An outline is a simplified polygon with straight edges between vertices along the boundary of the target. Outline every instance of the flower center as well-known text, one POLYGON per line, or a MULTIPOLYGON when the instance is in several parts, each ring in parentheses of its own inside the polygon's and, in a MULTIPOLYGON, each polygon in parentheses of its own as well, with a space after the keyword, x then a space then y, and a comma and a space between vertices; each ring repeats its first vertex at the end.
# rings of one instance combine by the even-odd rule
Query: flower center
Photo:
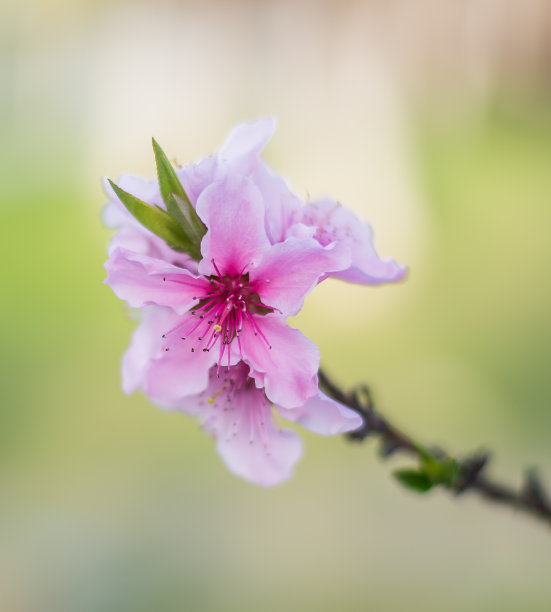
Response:
MULTIPOLYGON (((255 336, 259 336, 270 350, 270 343, 259 327, 255 319, 259 315, 264 315, 277 309, 262 303, 260 298, 249 278, 248 272, 232 276, 222 275, 213 260, 213 264, 217 274, 206 278, 211 285, 203 295, 194 298, 197 303, 177 326, 164 334, 162 338, 173 339, 176 331, 181 341, 190 340, 192 353, 197 349, 207 352, 219 345, 218 369, 222 364, 222 360, 226 354, 228 368, 231 360, 231 345, 236 339, 240 355, 242 354, 240 336, 244 325, 250 325, 255 336)), ((167 345, 163 350, 168 351, 171 347, 167 345)))

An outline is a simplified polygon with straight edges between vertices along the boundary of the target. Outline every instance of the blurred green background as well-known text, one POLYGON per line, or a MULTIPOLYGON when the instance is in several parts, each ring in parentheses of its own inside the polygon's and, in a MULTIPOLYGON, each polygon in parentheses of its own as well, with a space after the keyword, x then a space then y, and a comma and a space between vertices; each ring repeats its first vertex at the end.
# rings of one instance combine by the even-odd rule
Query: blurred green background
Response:
POLYGON ((490 507, 469 496, 454 500, 438 490, 422 498, 399 488, 388 473, 408 460, 379 461, 374 442, 359 445, 304 434, 306 453, 291 481, 271 491, 255 488, 230 475, 193 419, 156 410, 142 395, 125 396, 120 389, 120 361, 134 325, 122 305, 102 282, 108 231, 101 227, 101 175, 154 174, 151 135, 183 164, 215 150, 234 123, 268 114, 277 116, 280 128, 264 157, 305 197, 335 196, 373 224, 379 252, 410 265, 409 279, 398 286, 371 289, 330 281, 317 288, 294 323, 320 345, 325 366, 342 384, 369 382, 380 410, 419 438, 461 453, 484 445, 495 452, 492 473, 514 485, 525 467, 539 465, 551 486, 550 413, 551 376, 551 239, 551 5, 535 0, 516 5, 500 0, 442 3, 433 0, 378 2, 79 2, 38 0, 2 5, 0 19, 0 150, 2 267, 0 473, 0 609, 4 612, 54 612, 211 610, 548 611, 551 598, 549 529, 505 509, 490 507))

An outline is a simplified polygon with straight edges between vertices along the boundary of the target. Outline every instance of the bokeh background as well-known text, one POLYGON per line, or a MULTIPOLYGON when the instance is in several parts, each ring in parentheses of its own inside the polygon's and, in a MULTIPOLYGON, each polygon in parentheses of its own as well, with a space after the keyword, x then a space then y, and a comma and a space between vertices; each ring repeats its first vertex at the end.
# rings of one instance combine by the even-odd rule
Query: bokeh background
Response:
POLYGON ((538 464, 550 485, 551 303, 551 4, 546 0, 286 1, 3 1, 0 11, 0 160, 1 236, 0 609, 4 612, 115 612, 207 610, 540 611, 551 609, 551 539, 545 526, 469 496, 454 500, 439 490, 422 497, 399 488, 388 473, 408 460, 379 461, 375 442, 360 445, 304 434, 306 453, 290 483, 268 491, 233 478, 215 454, 212 442, 190 418, 157 410, 142 395, 124 396, 120 389, 120 359, 135 325, 102 280, 108 232, 101 226, 101 177, 128 172, 153 177, 152 135, 183 164, 216 150, 233 124, 265 115, 276 115, 280 126, 264 157, 305 197, 335 196, 373 224, 378 251, 410 265, 409 279, 398 286, 370 289, 329 281, 315 290, 295 323, 321 346, 325 367, 343 384, 370 383, 379 409, 425 442, 438 442, 456 453, 487 446, 495 452, 492 474, 513 484, 520 482, 523 468, 538 464))

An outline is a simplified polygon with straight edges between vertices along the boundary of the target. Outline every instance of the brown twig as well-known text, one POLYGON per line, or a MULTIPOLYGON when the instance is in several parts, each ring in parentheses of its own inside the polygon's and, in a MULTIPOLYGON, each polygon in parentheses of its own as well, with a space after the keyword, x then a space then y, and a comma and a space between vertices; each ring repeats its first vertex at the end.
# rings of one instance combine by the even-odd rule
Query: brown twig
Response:
MULTIPOLYGON (((489 453, 477 452, 460 460, 454 459, 457 466, 457 472, 452 482, 440 483, 457 495, 472 491, 487 500, 517 509, 541 520, 551 526, 551 503, 542 483, 534 470, 527 471, 522 487, 517 489, 495 482, 486 476, 485 471, 489 462, 489 453)), ((364 385, 348 392, 344 391, 333 382, 324 371, 320 369, 319 374, 320 385, 325 392, 336 400, 358 413, 363 418, 364 424, 357 430, 346 435, 351 440, 360 442, 369 437, 378 437, 381 441, 381 456, 387 457, 396 452, 403 452, 422 460, 426 457, 426 451, 409 436, 395 427, 379 413, 375 409, 369 389, 364 385)), ((438 461, 454 458, 439 448, 432 448, 429 455, 438 461)))

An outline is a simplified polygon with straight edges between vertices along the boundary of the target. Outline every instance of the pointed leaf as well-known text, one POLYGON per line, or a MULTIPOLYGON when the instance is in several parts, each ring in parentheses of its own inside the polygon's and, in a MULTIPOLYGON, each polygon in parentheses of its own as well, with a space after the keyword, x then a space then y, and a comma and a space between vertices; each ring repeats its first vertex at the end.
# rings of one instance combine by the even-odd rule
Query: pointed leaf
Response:
POLYGON ((158 178, 162 197, 168 207, 168 201, 171 193, 175 194, 188 201, 189 201, 181 183, 171 163, 164 152, 153 137, 152 141, 156 162, 158 178))
POLYGON ((113 182, 109 180, 111 186, 122 203, 128 210, 142 225, 161 238, 172 248, 178 251, 187 253, 192 257, 197 260, 201 259, 200 251, 192 241, 187 236, 178 222, 165 211, 155 206, 150 205, 120 188, 113 182))
POLYGON ((155 139, 152 139, 161 194, 166 205, 168 213, 181 224, 185 232, 200 251, 200 243, 202 238, 206 232, 206 228, 198 216, 177 175, 171 163, 162 149, 155 139))
POLYGON ((429 476, 423 472, 413 469, 398 469, 393 472, 394 477, 405 487, 420 493, 426 492, 432 488, 433 483, 429 476))
POLYGON ((176 194, 172 193, 169 198, 168 208, 173 217, 178 219, 184 228, 186 233, 194 243, 196 243, 199 247, 202 239, 206 232, 206 227, 201 221, 195 211, 192 207, 187 206, 186 201, 176 194))

